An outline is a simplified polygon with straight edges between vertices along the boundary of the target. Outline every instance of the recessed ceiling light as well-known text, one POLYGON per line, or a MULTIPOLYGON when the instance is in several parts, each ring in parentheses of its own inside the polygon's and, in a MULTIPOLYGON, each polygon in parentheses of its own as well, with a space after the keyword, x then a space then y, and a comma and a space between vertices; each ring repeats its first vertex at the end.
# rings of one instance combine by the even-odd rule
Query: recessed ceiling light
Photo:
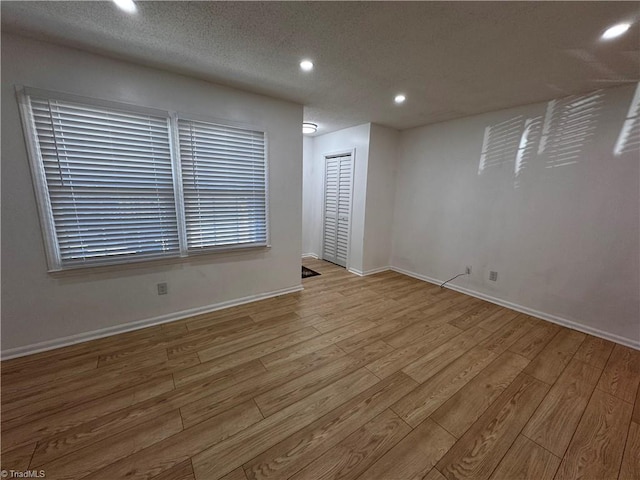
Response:
POLYGON ((128 13, 134 13, 138 10, 137 9, 136 5, 133 0, 113 0, 116 5, 122 10, 128 13))
POLYGON ((395 96, 394 101, 397 104, 401 104, 406 101, 406 96, 403 94, 399 94, 395 96))
POLYGON ((316 124, 309 122, 303 122, 302 126, 302 130, 303 134, 311 134, 316 132, 318 127, 317 124, 316 124))
POLYGON ((630 28, 631 24, 629 23, 621 23, 608 28, 602 35, 601 39, 607 40, 615 38, 624 34, 630 28))
POLYGON ((304 60, 300 62, 300 68, 304 71, 310 71, 312 70, 314 66, 312 62, 309 60, 304 60))

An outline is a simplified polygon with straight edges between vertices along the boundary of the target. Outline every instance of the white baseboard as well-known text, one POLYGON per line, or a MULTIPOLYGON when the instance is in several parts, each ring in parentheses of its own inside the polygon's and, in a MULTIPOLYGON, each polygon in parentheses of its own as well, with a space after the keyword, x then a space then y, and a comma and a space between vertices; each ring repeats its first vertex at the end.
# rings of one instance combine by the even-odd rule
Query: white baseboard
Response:
POLYGON ((67 346, 152 326, 167 323, 197 315, 257 301, 304 290, 303 285, 297 286, 260 294, 253 295, 242 298, 194 308, 146 319, 87 332, 29 345, 5 350, 0 355, 2 361, 67 346))
POLYGON ((385 271, 387 271, 391 269, 391 267, 387 266, 383 267, 381 267, 365 271, 361 271, 357 269, 353 268, 349 268, 348 271, 355 274, 359 276, 366 276, 371 275, 385 271))
POLYGON ((391 270, 389 266, 383 266, 385 267, 381 267, 373 269, 368 270, 364 272, 364 276, 371 275, 391 270))
POLYGON ((303 253, 302 256, 302 258, 310 258, 319 259, 319 256, 317 254, 313 253, 303 253))
MULTIPOLYGON (((640 342, 585 325, 551 314, 540 311, 491 296, 480 292, 451 284, 447 284, 446 288, 448 288, 519 312, 572 329, 621 344, 635 349, 640 350, 640 342)), ((443 284, 442 280, 437 279, 392 266, 390 270, 421 280, 438 285, 443 284)))

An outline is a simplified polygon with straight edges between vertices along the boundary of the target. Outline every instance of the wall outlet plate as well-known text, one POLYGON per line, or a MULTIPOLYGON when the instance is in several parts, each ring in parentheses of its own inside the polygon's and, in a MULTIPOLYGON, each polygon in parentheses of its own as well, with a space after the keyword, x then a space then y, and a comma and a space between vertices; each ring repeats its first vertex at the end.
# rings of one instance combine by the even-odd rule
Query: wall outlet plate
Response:
POLYGON ((489 280, 492 281, 497 281, 498 275, 499 274, 495 271, 490 271, 489 276, 489 280))
POLYGON ((157 285, 157 289, 158 295, 166 295, 168 292, 168 287, 167 283, 158 283, 157 285))

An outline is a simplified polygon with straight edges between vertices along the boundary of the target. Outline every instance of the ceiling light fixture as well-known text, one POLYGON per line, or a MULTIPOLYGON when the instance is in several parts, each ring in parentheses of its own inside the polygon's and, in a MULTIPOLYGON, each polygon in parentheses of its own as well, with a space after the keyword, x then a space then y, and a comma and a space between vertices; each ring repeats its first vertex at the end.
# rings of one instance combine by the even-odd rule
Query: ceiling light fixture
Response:
POLYGON ((128 13, 134 13, 138 10, 137 9, 136 5, 133 0, 113 0, 116 5, 122 10, 128 13))
POLYGON ((394 101, 397 104, 401 104, 405 102, 406 98, 407 97, 403 94, 399 94, 395 96, 394 101))
POLYGON ((613 26, 609 28, 603 33, 601 39, 606 40, 612 39, 622 35, 628 31, 631 25, 630 23, 621 23, 613 26))
POLYGON ((311 134, 316 132, 318 127, 318 125, 310 122, 303 122, 302 127, 302 133, 305 134, 311 134))
POLYGON ((307 72, 313 70, 314 65, 313 64, 310 60, 304 60, 300 62, 300 67, 302 70, 307 72))

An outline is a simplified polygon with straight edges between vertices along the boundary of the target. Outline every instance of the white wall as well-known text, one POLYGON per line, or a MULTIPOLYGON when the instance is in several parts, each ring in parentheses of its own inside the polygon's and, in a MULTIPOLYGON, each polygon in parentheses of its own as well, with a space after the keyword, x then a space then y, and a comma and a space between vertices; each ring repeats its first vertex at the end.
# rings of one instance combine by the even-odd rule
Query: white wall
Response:
POLYGON ((527 106, 404 131, 401 136, 401 158, 398 164, 394 215, 392 263, 395 267, 437 280, 446 280, 471 265, 474 273, 455 281, 458 286, 574 323, 584 328, 640 347, 640 265, 639 156, 637 150, 617 156, 612 153, 631 101, 635 86, 606 90, 593 135, 582 148, 576 163, 549 168, 550 155, 532 153, 518 177, 514 176, 514 161, 504 162, 479 174, 479 162, 486 127, 521 115, 531 118, 545 114, 545 104, 527 106), (488 270, 498 271, 498 282, 488 281, 488 270))
POLYGON ((314 137, 303 137, 303 179, 302 230, 302 249, 303 255, 312 255, 319 256, 318 235, 318 227, 322 220, 318 216, 321 211, 321 206, 318 205, 318 189, 322 187, 317 179, 321 180, 322 170, 320 163, 317 163, 314 158, 314 137))
POLYGON ((309 244, 305 245, 306 253, 312 253, 320 256, 322 245, 322 218, 323 196, 324 156, 330 154, 355 151, 351 225, 351 235, 348 268, 358 271, 363 271, 363 245, 365 222, 365 211, 367 188, 367 168, 369 153, 369 142, 370 124, 361 125, 322 135, 313 138, 312 154, 305 150, 305 171, 309 171, 312 186, 304 198, 309 198, 309 214, 305 216, 303 237, 309 239, 309 244))
POLYGON ((6 354, 17 348, 102 329, 200 307, 300 286, 302 178, 301 106, 212 84, 186 77, 11 35, 2 35, 2 352, 6 354), (48 274, 23 136, 14 89, 16 84, 190 113, 254 125, 266 129, 269 141, 269 169, 271 248, 237 253, 208 255, 187 260, 142 264, 54 275, 48 274), (157 282, 168 282, 169 295, 159 297, 155 291, 157 282))
POLYGON ((382 269, 390 265, 390 261, 392 238, 392 226, 395 185, 395 170, 400 136, 399 131, 371 123, 367 177, 367 183, 364 246, 363 272, 366 273, 382 269))

